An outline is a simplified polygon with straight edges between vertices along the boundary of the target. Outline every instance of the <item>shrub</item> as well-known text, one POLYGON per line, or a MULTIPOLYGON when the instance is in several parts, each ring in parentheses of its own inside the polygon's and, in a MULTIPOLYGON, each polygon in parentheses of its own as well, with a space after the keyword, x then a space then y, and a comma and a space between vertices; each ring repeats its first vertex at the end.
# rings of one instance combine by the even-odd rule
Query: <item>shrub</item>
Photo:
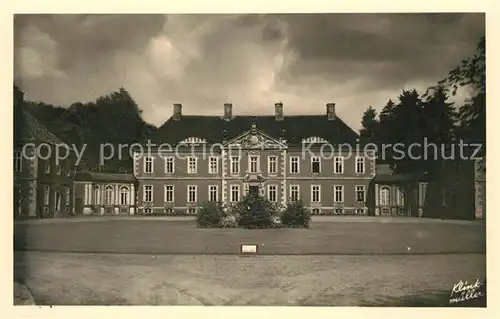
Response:
POLYGON ((237 228, 238 226, 237 220, 236 216, 232 215, 228 215, 224 217, 223 217, 220 223, 220 227, 223 228, 237 228))
POLYGON ((289 203, 284 211, 281 216, 281 220, 283 224, 283 226, 287 227, 302 228, 308 228, 311 219, 311 215, 309 210, 304 206, 301 200, 289 203))
POLYGON ((280 217, 278 216, 273 216, 272 219, 272 227, 275 228, 281 228, 283 225, 280 217))
POLYGON ((221 227, 221 223, 223 219, 227 216, 219 203, 208 202, 203 204, 201 208, 198 211, 196 216, 197 226, 199 228, 216 228, 221 227))
POLYGON ((239 227, 254 229, 265 228, 272 228, 274 224, 273 221, 273 217, 277 215, 276 207, 270 202, 264 198, 255 195, 245 197, 242 201, 236 204, 232 209, 233 215, 235 215, 239 227))

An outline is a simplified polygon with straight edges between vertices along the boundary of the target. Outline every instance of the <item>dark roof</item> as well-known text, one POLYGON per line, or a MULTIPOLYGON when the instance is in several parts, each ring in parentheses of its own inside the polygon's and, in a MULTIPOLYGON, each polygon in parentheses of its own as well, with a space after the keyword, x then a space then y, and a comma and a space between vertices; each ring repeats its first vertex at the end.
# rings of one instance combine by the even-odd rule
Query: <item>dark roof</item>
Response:
POLYGON ((406 174, 376 174, 373 180, 376 183, 389 183, 387 184, 403 182, 418 181, 425 181, 428 174, 424 173, 408 173, 406 174))
POLYGON ((152 139, 152 143, 159 144, 163 143, 176 144, 189 137, 198 137, 204 139, 209 143, 221 143, 225 140, 233 138, 251 129, 253 123, 255 122, 256 128, 275 138, 283 137, 289 145, 299 145, 304 138, 316 136, 324 139, 333 144, 347 143, 356 144, 359 135, 339 118, 329 121, 326 115, 284 116, 283 121, 277 121, 274 116, 236 116, 229 120, 225 120, 219 116, 203 116, 183 115, 180 121, 176 121, 171 118, 161 125, 152 139))
POLYGON ((76 181, 86 181, 105 182, 128 183, 134 183, 138 180, 131 174, 125 174, 107 173, 85 172, 77 172, 74 179, 76 181))
POLYGON ((18 145, 22 144, 25 142, 30 141, 42 143, 56 144, 56 145, 64 143, 56 136, 52 133, 43 125, 32 115, 27 111, 23 105, 17 105, 14 110, 14 136, 15 144, 18 145))

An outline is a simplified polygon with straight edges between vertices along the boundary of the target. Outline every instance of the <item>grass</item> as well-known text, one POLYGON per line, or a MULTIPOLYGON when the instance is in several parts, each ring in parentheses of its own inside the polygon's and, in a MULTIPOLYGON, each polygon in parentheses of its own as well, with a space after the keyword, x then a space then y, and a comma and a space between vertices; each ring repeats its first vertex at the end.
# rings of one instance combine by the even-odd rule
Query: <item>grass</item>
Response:
POLYGON ((16 250, 58 251, 65 252, 134 253, 145 254, 238 254, 241 244, 259 244, 259 254, 270 255, 297 254, 353 254, 439 254, 462 253, 485 253, 485 224, 406 223, 316 222, 312 222, 310 229, 271 229, 257 230, 235 229, 197 229, 194 221, 132 220, 117 220, 97 222, 87 222, 23 224, 16 224, 14 231, 15 237, 14 244, 16 250))
POLYGON ((99 254, 23 252, 15 254, 16 272, 26 283, 38 305, 220 305, 325 306, 447 306, 450 289, 460 280, 474 281, 476 277, 485 278, 485 255, 369 256, 261 256, 244 258, 237 256, 99 254))
POLYGON ((46 305, 241 305, 360 306, 447 306, 450 289, 460 280, 484 279, 486 274, 485 239, 485 224, 414 222, 375 223, 361 222, 312 222, 310 229, 275 229, 257 230, 235 229, 196 229, 194 221, 185 221, 104 219, 88 221, 16 223, 14 227, 15 237, 15 280, 26 285, 32 293, 37 304, 46 305), (250 257, 238 256, 241 243, 259 244, 259 255, 250 257))

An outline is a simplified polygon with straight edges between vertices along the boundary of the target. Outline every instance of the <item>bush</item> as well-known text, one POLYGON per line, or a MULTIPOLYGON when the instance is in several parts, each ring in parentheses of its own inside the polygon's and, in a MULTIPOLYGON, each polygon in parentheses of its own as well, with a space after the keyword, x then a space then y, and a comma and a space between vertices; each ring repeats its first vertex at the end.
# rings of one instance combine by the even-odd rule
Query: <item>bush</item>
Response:
POLYGON ((281 228, 283 225, 280 217, 278 216, 273 216, 272 219, 272 227, 275 228, 281 228))
POLYGON ((236 216, 232 215, 228 215, 224 217, 223 217, 220 223, 220 227, 223 228, 237 228, 238 226, 237 220, 236 216))
POLYGON ((240 202, 235 205, 232 209, 233 215, 236 216, 238 227, 253 229, 270 228, 274 227, 273 219, 277 214, 276 207, 266 199, 259 196, 247 196, 240 202))
POLYGON ((281 216, 282 225, 286 227, 301 228, 308 228, 311 219, 311 215, 309 210, 304 207, 304 206, 301 200, 289 203, 284 211, 281 216))
POLYGON ((203 204, 201 208, 198 211, 196 216, 197 228, 217 228, 221 227, 221 222, 226 216, 226 215, 221 205, 217 203, 208 202, 203 204))

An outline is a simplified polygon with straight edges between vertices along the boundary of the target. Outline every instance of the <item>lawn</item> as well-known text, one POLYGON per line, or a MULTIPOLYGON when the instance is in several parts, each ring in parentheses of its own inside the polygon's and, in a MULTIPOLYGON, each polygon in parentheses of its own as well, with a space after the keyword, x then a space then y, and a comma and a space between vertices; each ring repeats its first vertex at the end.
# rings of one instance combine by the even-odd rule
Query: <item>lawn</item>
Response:
POLYGON ((310 229, 271 229, 257 230, 235 229, 196 229, 194 221, 134 220, 116 220, 62 223, 25 223, 15 224, 14 233, 15 237, 14 244, 16 250, 56 251, 65 252, 131 253, 144 254, 238 254, 241 244, 257 244, 261 255, 313 254, 345 254, 349 255, 394 254, 421 254, 484 253, 486 244, 485 224, 421 223, 379 223, 357 222, 313 222, 310 229))
POLYGON ((478 223, 418 222, 335 222, 331 221, 313 222, 310 229, 276 229, 256 230, 234 229, 196 229, 194 221, 171 221, 148 219, 103 219, 15 223, 15 280, 24 283, 32 293, 37 304, 54 305, 257 305, 362 306, 447 306, 451 287, 461 280, 473 281, 486 277, 485 225, 478 223), (258 256, 244 257, 239 255, 240 244, 259 244, 258 256))
POLYGON ((15 254, 16 274, 30 289, 37 304, 42 305, 263 305, 284 306, 291 305, 312 306, 448 306, 450 290, 460 280, 474 281, 485 276, 485 255, 468 254, 464 255, 330 256, 267 256, 245 257, 227 255, 221 256, 193 255, 97 254, 23 252, 15 254))

